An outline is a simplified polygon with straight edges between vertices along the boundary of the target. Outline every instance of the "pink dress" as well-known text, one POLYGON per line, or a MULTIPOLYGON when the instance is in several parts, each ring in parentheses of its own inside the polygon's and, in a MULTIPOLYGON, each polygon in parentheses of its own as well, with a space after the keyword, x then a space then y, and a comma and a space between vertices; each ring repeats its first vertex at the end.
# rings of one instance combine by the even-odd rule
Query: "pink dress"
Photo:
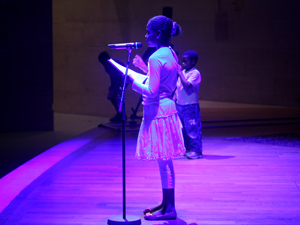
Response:
POLYGON ((173 100, 173 94, 176 87, 178 59, 174 51, 168 47, 162 47, 152 54, 148 62, 148 79, 144 82, 140 82, 135 80, 132 85, 132 89, 143 95, 143 117, 138 136, 136 154, 137 159, 147 160, 162 159, 167 160, 183 155, 185 151, 184 142, 182 132, 182 125, 177 113, 175 102, 173 100))

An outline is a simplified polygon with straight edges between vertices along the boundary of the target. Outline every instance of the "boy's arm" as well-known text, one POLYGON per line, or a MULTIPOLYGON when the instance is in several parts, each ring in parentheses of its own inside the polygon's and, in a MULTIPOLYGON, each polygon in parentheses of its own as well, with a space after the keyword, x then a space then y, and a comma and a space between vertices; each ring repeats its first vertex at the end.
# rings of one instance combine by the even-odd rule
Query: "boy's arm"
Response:
POLYGON ((182 68, 179 64, 178 67, 178 74, 180 78, 182 85, 183 83, 184 88, 192 88, 193 86, 184 76, 183 71, 182 73, 182 68))

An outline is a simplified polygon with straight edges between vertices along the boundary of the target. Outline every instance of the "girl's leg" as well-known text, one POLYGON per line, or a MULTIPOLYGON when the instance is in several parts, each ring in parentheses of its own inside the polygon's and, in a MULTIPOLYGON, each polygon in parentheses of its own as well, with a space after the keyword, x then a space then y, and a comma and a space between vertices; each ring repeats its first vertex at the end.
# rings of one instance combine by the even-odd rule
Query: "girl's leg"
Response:
POLYGON ((164 189, 174 189, 175 187, 175 175, 174 171, 173 162, 172 160, 166 160, 158 159, 157 162, 158 162, 161 178, 161 182, 163 190, 164 189))
POLYGON ((162 189, 163 193, 163 199, 161 204, 151 209, 145 210, 144 213, 146 214, 145 219, 176 219, 175 200, 174 190, 175 184, 175 176, 174 172, 173 161, 171 160, 167 160, 157 159, 161 176, 162 189), (157 215, 153 212, 155 212, 158 211, 157 215), (153 215, 150 214, 153 213, 153 215))

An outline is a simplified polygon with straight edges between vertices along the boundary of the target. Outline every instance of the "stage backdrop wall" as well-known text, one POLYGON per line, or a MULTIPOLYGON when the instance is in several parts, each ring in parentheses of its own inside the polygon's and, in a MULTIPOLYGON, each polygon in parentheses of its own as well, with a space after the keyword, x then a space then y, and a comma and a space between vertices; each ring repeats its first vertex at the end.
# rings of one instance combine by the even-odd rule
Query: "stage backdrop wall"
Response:
POLYGON ((0 83, 1 108, 0 115, 0 131, 17 131, 40 130, 53 130, 53 112, 52 108, 53 98, 53 66, 52 35, 52 0, 8 0, 0 0, 0 74, 1 78, 0 83))
MULTIPOLYGON (((162 13, 162 9, 167 6, 173 8, 173 19, 182 26, 183 34, 171 40, 179 54, 179 58, 184 51, 192 49, 199 53, 199 61, 196 67, 201 71, 202 81, 200 89, 200 100, 219 101, 296 107, 300 107, 300 63, 299 41, 300 37, 300 6, 299 1, 249 0, 191 0, 187 1, 177 0, 126 0, 53 0, 53 31, 54 65, 54 111, 60 112, 100 116, 113 116, 115 111, 111 103, 107 100, 108 88, 111 80, 98 60, 99 53, 105 50, 114 58, 126 63, 127 57, 127 50, 111 50, 106 46, 110 43, 133 42, 138 41, 143 43, 144 47, 133 51, 133 55, 138 54, 143 54, 147 48, 145 40, 145 28, 149 18, 162 13)), ((126 106, 127 114, 131 115, 131 107, 135 108, 140 96, 128 86, 126 93, 126 106)))

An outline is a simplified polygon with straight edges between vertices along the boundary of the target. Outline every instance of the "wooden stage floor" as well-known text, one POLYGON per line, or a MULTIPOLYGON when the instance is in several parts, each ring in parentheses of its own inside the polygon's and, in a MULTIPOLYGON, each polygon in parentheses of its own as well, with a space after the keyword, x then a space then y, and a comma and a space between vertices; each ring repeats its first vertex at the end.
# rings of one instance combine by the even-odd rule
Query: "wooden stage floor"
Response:
MULTIPOLYGON (((144 208, 160 204, 161 196, 161 186, 157 163, 153 161, 147 162, 134 159, 137 131, 126 132, 126 214, 141 217, 142 224, 151 225, 181 224, 185 225, 216 224, 220 225, 233 224, 264 224, 300 224, 300 148, 279 145, 233 141, 228 138, 285 133, 300 133, 299 124, 225 127, 203 129, 203 150, 204 158, 197 160, 189 160, 185 158, 179 158, 174 161, 176 176, 176 207, 179 219, 172 221, 145 221, 142 214, 144 208)), ((103 127, 97 127, 51 148, 23 165, 0 180, 0 224, 46 225, 83 224, 95 224, 106 225, 109 217, 122 215, 122 133, 103 127)))

